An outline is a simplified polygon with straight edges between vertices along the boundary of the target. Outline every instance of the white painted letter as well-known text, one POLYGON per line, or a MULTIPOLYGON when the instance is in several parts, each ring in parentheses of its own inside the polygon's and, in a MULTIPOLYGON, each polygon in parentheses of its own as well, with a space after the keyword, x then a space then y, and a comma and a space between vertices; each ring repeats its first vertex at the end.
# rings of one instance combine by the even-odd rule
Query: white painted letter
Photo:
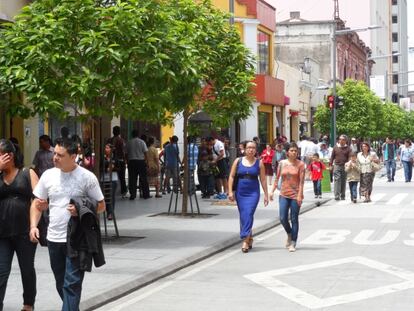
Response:
POLYGON ((337 244, 342 243, 351 232, 352 231, 346 230, 319 230, 301 242, 301 244, 313 244, 326 245, 337 244))
POLYGON ((356 244, 361 245, 382 245, 387 244, 393 241, 399 236, 400 232, 399 230, 390 230, 386 232, 385 236, 378 240, 367 240, 373 235, 374 231, 375 230, 363 230, 354 238, 353 242, 356 244))
MULTIPOLYGON (((414 246, 414 240, 404 240, 404 242, 402 242, 406 245, 410 246, 414 246)), ((410 238, 414 239, 414 233, 412 233, 411 235, 410 233, 410 238)))

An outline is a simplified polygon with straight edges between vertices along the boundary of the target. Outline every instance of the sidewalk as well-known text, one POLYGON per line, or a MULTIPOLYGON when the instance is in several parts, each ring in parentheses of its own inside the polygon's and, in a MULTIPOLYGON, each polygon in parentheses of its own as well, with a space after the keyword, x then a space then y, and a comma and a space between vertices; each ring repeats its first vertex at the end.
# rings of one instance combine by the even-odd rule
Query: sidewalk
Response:
MULTIPOLYGON (((81 305, 81 310, 91 310, 114 299, 205 258, 230 246, 241 243, 238 235, 239 225, 237 207, 228 203, 198 199, 203 217, 161 216, 153 216, 159 213, 167 212, 170 196, 166 195, 159 199, 152 198, 148 200, 138 199, 131 201, 125 199, 117 198, 116 212, 121 239, 108 241, 103 245, 107 264, 98 269, 94 268, 92 273, 86 273, 83 285, 83 295, 81 305)), ((36 310, 60 310, 61 302, 54 285, 54 278, 50 268, 47 248, 38 247, 36 257, 37 284, 38 288, 36 310)), ((9 281, 5 299, 4 311, 13 311, 20 307, 22 302, 22 289, 19 270, 15 258, 9 281)), ((262 232, 278 224, 278 206, 277 199, 266 208, 261 201, 255 215, 254 234, 262 232)), ((317 200, 313 198, 312 183, 306 181, 305 190, 305 199, 301 209, 302 213, 328 201, 332 197, 331 193, 325 194, 324 199, 317 200)), ((114 235, 112 223, 110 223, 109 234, 114 235)))

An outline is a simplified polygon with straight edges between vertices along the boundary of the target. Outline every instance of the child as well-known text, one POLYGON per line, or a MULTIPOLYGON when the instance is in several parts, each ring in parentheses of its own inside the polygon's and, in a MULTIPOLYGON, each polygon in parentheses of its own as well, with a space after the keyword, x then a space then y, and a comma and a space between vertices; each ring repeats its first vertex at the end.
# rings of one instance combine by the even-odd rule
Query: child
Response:
POLYGON ((357 189, 358 183, 360 180, 360 167, 357 161, 357 154, 355 153, 351 153, 350 158, 350 159, 345 165, 345 170, 347 174, 347 181, 348 181, 351 194, 351 201, 354 203, 358 202, 357 201, 357 189))
POLYGON ((202 194, 202 198, 204 198, 208 199, 213 191, 214 190, 210 189, 212 184, 214 184, 214 179, 212 169, 211 170, 212 163, 207 152, 203 151, 200 156, 200 160, 198 164, 198 169, 197 173, 198 173, 199 182, 202 194))
POLYGON ((321 187, 321 181, 323 177, 323 172, 326 168, 322 161, 320 161, 318 153, 314 153, 316 154, 313 154, 311 163, 309 164, 308 169, 310 171, 310 175, 312 182, 313 180, 315 198, 322 198, 321 187))

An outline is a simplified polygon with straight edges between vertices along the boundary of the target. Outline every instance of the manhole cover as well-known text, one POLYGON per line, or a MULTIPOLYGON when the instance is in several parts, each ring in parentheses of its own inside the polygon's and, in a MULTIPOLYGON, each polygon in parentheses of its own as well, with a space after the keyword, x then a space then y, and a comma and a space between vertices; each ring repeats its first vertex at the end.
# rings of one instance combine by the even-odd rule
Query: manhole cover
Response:
POLYGON ((188 213, 185 215, 180 214, 182 213, 175 213, 177 214, 171 213, 164 212, 160 213, 147 216, 149 217, 159 217, 159 216, 163 217, 167 217, 186 218, 210 218, 218 215, 219 214, 205 213, 199 213, 201 214, 196 213, 190 214, 192 213, 188 213))
POLYGON ((118 236, 120 237, 112 236, 105 236, 103 235, 101 239, 104 244, 119 245, 123 245, 142 239, 146 238, 144 237, 124 236, 118 236))

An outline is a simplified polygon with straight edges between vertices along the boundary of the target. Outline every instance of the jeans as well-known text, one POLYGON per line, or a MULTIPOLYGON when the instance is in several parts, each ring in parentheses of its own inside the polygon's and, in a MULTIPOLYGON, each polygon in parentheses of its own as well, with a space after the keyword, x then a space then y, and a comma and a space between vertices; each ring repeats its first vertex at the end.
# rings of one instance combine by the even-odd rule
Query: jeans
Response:
POLYGON ((299 220, 298 222, 300 208, 295 199, 292 199, 281 196, 279 196, 279 211, 280 221, 285 230, 287 234, 291 234, 292 238, 292 242, 296 243, 298 235, 299 227, 299 220), (289 207, 290 209, 290 214, 291 226, 288 219, 289 213, 289 207))
POLYGON ((321 188, 321 180, 314 180, 313 183, 315 197, 316 195, 320 196, 322 195, 321 188))
POLYGON ((3 301, 6 293, 7 283, 10 273, 14 253, 16 253, 20 270, 23 287, 23 304, 26 305, 34 306, 36 294, 36 275, 34 265, 34 260, 37 244, 33 243, 29 240, 29 236, 28 233, 17 236, 0 238, 0 310, 3 310, 3 301))
POLYGON ((388 181, 393 181, 395 176, 396 168, 396 161, 393 159, 389 160, 384 161, 386 169, 388 181))
POLYGON ((346 177, 347 175, 345 171, 344 165, 335 165, 334 168, 333 172, 334 182, 334 193, 335 199, 345 199, 346 183, 346 177))
POLYGON ((351 181, 350 180, 349 185, 351 196, 351 200, 357 199, 358 195, 357 191, 358 181, 351 181))
POLYGON ((51 267, 56 281, 56 288, 63 302, 62 311, 78 311, 81 297, 82 285, 84 275, 84 271, 79 269, 79 258, 70 258, 66 256, 67 252, 67 247, 66 243, 57 243, 48 241, 48 247, 51 267))
POLYGON ((200 189, 203 195, 210 195, 214 194, 214 176, 210 174, 211 175, 199 175, 199 179, 200 189))
POLYGON ((401 161, 403 165, 404 170, 405 180, 406 182, 410 182, 412 178, 412 166, 413 166, 412 162, 408 161, 401 161))

